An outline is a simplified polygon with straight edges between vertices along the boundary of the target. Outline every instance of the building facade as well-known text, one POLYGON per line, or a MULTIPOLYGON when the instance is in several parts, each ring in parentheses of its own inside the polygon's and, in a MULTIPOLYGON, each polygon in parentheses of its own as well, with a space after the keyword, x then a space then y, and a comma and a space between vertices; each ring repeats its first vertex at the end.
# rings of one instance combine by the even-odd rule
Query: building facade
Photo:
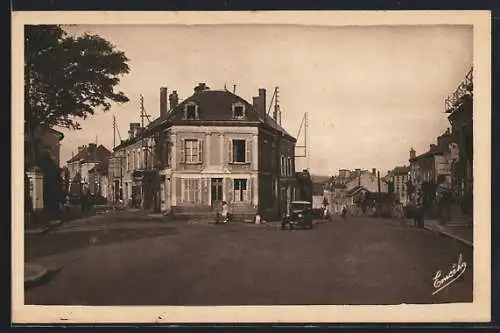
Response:
POLYGON ((410 179, 410 167, 406 166, 399 166, 390 171, 388 176, 388 180, 393 184, 394 188, 394 192, 398 201, 403 205, 407 205, 409 201, 408 188, 408 183, 410 179))
POLYGON ((82 188, 88 188, 91 195, 98 195, 106 198, 108 194, 108 178, 107 174, 109 167, 109 161, 112 154, 105 146, 94 143, 78 147, 78 153, 66 162, 69 173, 69 186, 70 194, 74 196, 79 196, 81 192, 82 188))
POLYGON ((62 133, 49 127, 43 126, 37 127, 33 133, 29 132, 32 129, 26 125, 24 138, 25 152, 25 184, 28 188, 25 191, 26 210, 35 210, 35 211, 43 209, 48 195, 47 191, 51 191, 51 186, 58 186, 54 183, 53 174, 48 178, 44 176, 44 168, 46 172, 55 173, 55 170, 48 170, 48 163, 58 169, 60 165, 60 150, 61 140, 65 137, 62 133))
POLYGON ((473 198, 473 69, 470 69, 465 78, 458 87, 445 101, 445 112, 449 114, 448 119, 452 128, 452 133, 454 140, 450 146, 451 162, 452 186, 455 197, 457 198, 464 213, 472 216, 473 198))
POLYGON ((265 89, 259 89, 259 96, 253 98, 253 105, 229 91, 210 90, 205 84, 199 84, 192 95, 180 103, 176 91, 169 95, 167 108, 166 88, 160 88, 160 117, 144 127, 131 123, 130 137, 114 149, 113 160, 110 164, 110 176, 115 194, 117 187, 122 189, 124 203, 129 206, 172 213, 219 211, 223 201, 227 201, 233 214, 254 214, 258 211, 265 216, 282 214, 293 197, 295 182, 295 169, 294 156, 296 140, 283 129, 276 117, 272 118, 267 114, 265 89))

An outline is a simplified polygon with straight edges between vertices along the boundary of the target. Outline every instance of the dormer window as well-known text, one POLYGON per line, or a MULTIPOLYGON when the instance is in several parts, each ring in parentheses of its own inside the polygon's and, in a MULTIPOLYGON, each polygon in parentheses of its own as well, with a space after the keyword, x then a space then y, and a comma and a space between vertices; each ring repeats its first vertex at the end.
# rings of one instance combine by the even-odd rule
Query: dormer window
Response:
POLYGON ((185 119, 188 120, 194 120, 198 119, 198 105, 194 103, 187 103, 185 107, 185 119))
POLYGON ((235 119, 241 119, 245 118, 245 105, 241 103, 236 103, 232 105, 233 117, 235 119))

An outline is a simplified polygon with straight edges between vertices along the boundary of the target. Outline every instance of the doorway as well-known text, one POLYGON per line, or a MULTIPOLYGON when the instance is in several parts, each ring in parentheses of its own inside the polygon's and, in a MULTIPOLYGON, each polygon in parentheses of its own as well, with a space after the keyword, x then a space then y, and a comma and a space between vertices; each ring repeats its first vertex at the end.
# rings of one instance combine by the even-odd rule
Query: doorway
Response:
POLYGON ((213 210, 218 210, 222 206, 223 194, 223 179, 221 178, 212 178, 211 181, 211 206, 213 210))

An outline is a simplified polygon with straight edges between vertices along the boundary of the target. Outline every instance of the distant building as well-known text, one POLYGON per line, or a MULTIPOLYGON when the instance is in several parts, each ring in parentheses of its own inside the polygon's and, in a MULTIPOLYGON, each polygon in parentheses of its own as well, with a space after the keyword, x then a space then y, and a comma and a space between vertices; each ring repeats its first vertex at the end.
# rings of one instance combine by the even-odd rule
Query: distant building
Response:
POLYGON ((371 172, 367 170, 357 169, 352 171, 345 169, 339 170, 339 174, 331 178, 325 185, 324 195, 329 202, 330 207, 328 208, 334 213, 340 213, 344 207, 350 207, 356 204, 359 198, 357 197, 363 195, 368 192, 374 193, 377 192, 388 193, 388 187, 387 183, 384 179, 380 179, 376 169, 374 167, 371 172))
POLYGON ((407 186, 410 178, 410 167, 406 166, 398 166, 389 172, 388 177, 388 181, 392 183, 394 187, 394 192, 399 202, 405 205, 409 202, 408 190, 407 186))
POLYGON ((422 154, 417 156, 414 149, 410 149, 410 156, 409 160, 410 164, 410 179, 418 189, 424 183, 437 183, 439 176, 444 177, 446 183, 451 187, 451 155, 450 144, 455 141, 448 128, 442 135, 438 137, 437 144, 430 144, 428 151, 422 154))
POLYGON ((78 147, 78 153, 66 162, 69 173, 70 185, 70 192, 74 195, 79 195, 81 190, 82 186, 86 187, 91 190, 91 194, 96 195, 106 193, 102 196, 107 197, 108 188, 107 173, 110 158, 112 154, 105 146, 94 143, 78 147))
POLYGON ((325 190, 325 184, 322 182, 313 182, 312 185, 312 207, 315 209, 322 209, 324 206, 324 201, 325 197, 328 201, 328 198, 326 198, 324 190, 325 190))

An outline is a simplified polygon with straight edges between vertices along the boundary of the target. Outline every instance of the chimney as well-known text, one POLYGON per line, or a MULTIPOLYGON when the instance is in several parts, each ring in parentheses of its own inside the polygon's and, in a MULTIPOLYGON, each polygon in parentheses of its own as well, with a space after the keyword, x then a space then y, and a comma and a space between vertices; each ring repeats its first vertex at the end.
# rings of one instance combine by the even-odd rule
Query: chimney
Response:
POLYGON ((258 93, 259 91, 259 98, 258 96, 259 105, 258 103, 259 109, 258 107, 258 112, 261 117, 265 118, 266 114, 266 89, 263 88, 259 88, 258 93))
POLYGON ((177 107, 179 99, 176 90, 175 90, 169 95, 169 99, 170 109, 171 110, 177 107))
POLYGON ((253 103, 252 103, 254 110, 258 112, 259 110, 259 97, 253 97, 252 99, 253 103))
POLYGON ((375 175, 376 173, 376 168, 372 168, 372 174, 375 175))
POLYGON ((195 92, 199 92, 202 91, 207 90, 210 88, 206 86, 206 83, 199 83, 194 89, 195 92))
POLYGON ((160 90, 160 117, 165 117, 168 112, 168 102, 167 98, 168 90, 166 87, 161 87, 160 90))
POLYGON ((410 159, 412 159, 416 158, 416 152, 412 147, 410 150, 410 159))

